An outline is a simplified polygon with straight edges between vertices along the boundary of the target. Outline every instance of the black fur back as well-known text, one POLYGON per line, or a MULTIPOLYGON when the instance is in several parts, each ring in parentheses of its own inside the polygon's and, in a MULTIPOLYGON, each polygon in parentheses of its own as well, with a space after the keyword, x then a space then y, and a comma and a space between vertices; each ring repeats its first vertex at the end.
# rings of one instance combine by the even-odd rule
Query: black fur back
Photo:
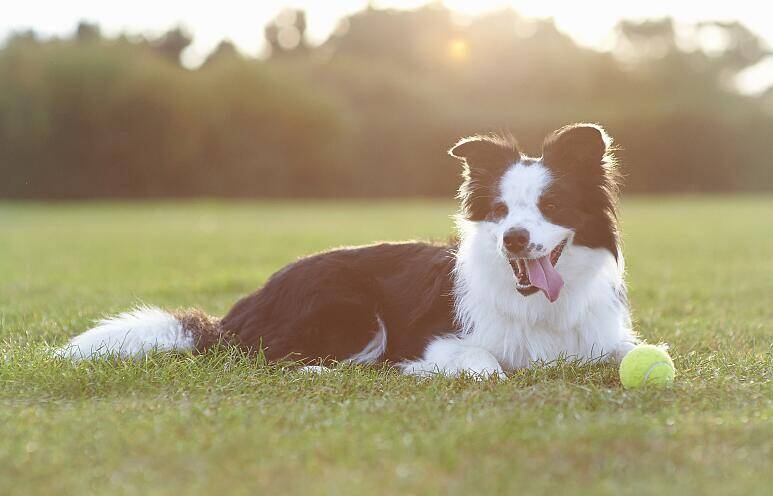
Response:
POLYGON ((269 360, 288 358, 310 361, 345 359, 362 350, 378 332, 378 317, 384 323, 388 335, 386 351, 382 360, 396 361, 419 356, 430 338, 453 329, 452 304, 452 273, 454 261, 451 246, 422 243, 385 244, 337 250, 310 256, 289 265, 271 277, 263 288, 239 301, 220 322, 223 331, 248 348, 256 350, 261 346, 269 360))

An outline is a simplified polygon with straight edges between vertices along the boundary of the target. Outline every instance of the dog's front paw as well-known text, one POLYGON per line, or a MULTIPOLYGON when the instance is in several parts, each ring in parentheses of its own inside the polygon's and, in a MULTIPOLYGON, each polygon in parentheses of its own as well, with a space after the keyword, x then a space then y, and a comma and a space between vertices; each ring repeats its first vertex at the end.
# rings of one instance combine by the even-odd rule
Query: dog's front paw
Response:
POLYGON ((405 373, 424 377, 435 375, 442 375, 453 377, 464 375, 480 380, 484 380, 496 377, 500 379, 505 379, 506 375, 495 357, 485 349, 469 346, 460 346, 454 341, 437 341, 431 346, 425 359, 401 364, 401 368, 405 373))
POLYGON ((636 347, 638 343, 634 341, 621 341, 613 352, 611 357, 616 363, 620 363, 627 354, 636 347))
POLYGON ((456 369, 456 375, 463 373, 480 380, 490 379, 496 377, 503 380, 507 377, 499 363, 493 355, 487 351, 482 349, 472 349, 461 356, 456 369))

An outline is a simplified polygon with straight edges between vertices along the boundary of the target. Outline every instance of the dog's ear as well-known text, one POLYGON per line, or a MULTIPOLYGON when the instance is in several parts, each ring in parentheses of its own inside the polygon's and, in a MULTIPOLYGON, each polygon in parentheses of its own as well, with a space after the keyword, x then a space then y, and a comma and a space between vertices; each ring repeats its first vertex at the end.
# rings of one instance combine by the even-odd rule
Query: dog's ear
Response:
POLYGON ((502 168, 517 162, 520 158, 520 153, 514 140, 492 135, 479 135, 461 139, 447 152, 452 156, 461 160, 471 169, 495 169, 502 168))
POLYGON ((588 167, 600 166, 610 144, 611 140, 604 130, 599 126, 591 124, 574 124, 564 127, 554 132, 545 139, 542 149, 543 153, 543 160, 546 164, 568 168, 577 166, 588 167))
POLYGON ((463 216, 469 220, 478 221, 484 220, 491 210, 493 201, 498 194, 498 181, 502 173, 511 165, 518 162, 520 158, 520 154, 514 140, 492 135, 488 136, 475 136, 462 139, 453 147, 449 150, 449 154, 463 161, 462 180, 458 196, 461 202, 461 211, 463 216))

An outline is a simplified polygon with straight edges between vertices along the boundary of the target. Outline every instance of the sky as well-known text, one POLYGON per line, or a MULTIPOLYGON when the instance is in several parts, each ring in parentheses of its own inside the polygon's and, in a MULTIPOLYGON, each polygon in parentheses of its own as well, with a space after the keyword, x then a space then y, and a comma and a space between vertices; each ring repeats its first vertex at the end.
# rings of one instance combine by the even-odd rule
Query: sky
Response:
MULTIPOLYGON (((309 40, 315 43, 323 42, 337 26, 342 17, 362 9, 368 4, 368 0, 220 0, 216 2, 204 2, 172 0, 136 0, 128 1, 98 0, 0 0, 0 40, 13 31, 32 29, 44 36, 69 35, 80 20, 98 23, 107 36, 122 33, 157 35, 174 26, 181 25, 194 35, 194 43, 184 55, 186 64, 196 66, 222 39, 231 39, 244 54, 259 55, 263 48, 263 27, 286 8, 300 8, 307 12, 309 40)), ((527 17, 553 18, 558 28, 571 36, 580 44, 598 49, 608 48, 611 30, 621 18, 640 19, 671 16, 678 22, 686 24, 704 20, 739 20, 765 39, 773 48, 773 28, 767 3, 760 0, 713 1, 671 0, 618 1, 610 0, 443 0, 444 5, 460 13, 460 19, 509 6, 527 17)), ((741 91, 753 93, 773 84, 773 56, 766 61, 742 74, 738 82, 741 91)), ((377 7, 412 8, 425 4, 428 0, 370 0, 377 7)))

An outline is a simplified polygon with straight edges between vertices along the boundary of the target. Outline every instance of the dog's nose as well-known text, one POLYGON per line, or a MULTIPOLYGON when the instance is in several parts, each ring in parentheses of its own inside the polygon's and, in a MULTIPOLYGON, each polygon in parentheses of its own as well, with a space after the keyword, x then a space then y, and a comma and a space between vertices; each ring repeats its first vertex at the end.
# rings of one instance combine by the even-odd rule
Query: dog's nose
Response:
POLYGON ((514 228, 508 230, 504 235, 503 240, 505 248, 510 252, 515 254, 522 251, 529 244, 530 236, 529 231, 523 228, 514 228))

